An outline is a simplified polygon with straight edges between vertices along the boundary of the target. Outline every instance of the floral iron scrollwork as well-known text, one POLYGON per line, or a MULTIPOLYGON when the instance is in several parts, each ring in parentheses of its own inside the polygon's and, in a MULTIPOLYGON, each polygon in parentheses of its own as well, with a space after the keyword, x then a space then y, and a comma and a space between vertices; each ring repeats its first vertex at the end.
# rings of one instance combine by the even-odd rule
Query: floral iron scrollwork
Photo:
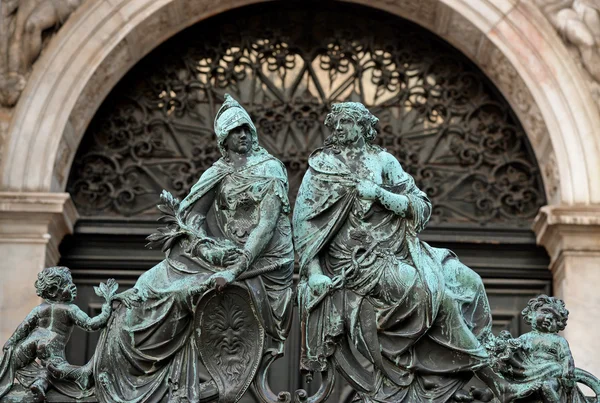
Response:
POLYGON ((153 202, 164 187, 180 198, 220 154, 212 141, 211 119, 228 91, 245 104, 259 131, 262 145, 285 164, 289 175, 292 205, 311 151, 322 144, 327 134, 322 122, 331 104, 349 100, 363 102, 380 120, 378 143, 396 156, 434 203, 432 223, 527 226, 546 201, 540 173, 524 131, 506 103, 484 76, 466 58, 422 28, 361 8, 335 6, 315 13, 299 8, 279 4, 232 12, 210 19, 176 36, 134 68, 109 97, 90 126, 75 160, 68 187, 82 216, 137 216, 156 213, 153 202), (240 17, 253 13, 255 18, 240 17))

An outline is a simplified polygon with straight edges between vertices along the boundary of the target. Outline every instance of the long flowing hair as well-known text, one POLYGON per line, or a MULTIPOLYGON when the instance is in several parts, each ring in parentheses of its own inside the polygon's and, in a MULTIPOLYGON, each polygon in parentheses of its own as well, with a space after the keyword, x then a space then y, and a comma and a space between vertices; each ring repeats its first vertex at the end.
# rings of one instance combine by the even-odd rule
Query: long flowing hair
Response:
POLYGON ((325 147, 335 147, 340 143, 335 132, 334 123, 337 117, 344 114, 352 118, 353 121, 361 127, 361 132, 366 144, 370 147, 376 147, 373 143, 377 135, 377 126, 379 119, 370 112, 362 103, 354 102, 344 102, 333 105, 329 114, 327 115, 324 123, 327 128, 331 130, 332 134, 325 139, 325 147))

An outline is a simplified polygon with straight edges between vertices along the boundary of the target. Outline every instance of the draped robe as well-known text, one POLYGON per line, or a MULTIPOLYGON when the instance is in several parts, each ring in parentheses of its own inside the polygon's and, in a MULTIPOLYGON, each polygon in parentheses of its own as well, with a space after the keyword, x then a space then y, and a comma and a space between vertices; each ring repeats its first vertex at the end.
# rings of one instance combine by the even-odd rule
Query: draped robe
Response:
MULTIPOLYGON (((425 194, 418 189, 412 177, 403 171, 398 183, 382 183, 385 189, 408 197, 410 204, 410 218, 405 218, 385 209, 381 203, 359 199, 356 189, 356 175, 327 148, 315 152, 309 159, 309 168, 303 180, 296 202, 293 221, 295 246, 299 256, 301 277, 298 293, 302 324, 303 340, 301 363, 303 370, 316 371, 327 369, 327 359, 347 341, 375 368, 374 388, 367 393, 373 401, 388 402, 445 402, 472 376, 472 371, 488 364, 488 354, 480 342, 491 330, 491 314, 484 288, 479 276, 460 262, 450 250, 431 247, 416 236, 426 226, 432 208, 425 194), (344 286, 319 303, 308 284, 307 268, 310 262, 317 258, 323 273, 331 278, 344 278, 344 286)), ((347 349, 338 354, 353 354, 347 349)), ((337 356, 345 361, 350 358, 337 356)))
MULTIPOLYGON (((588 400, 578 386, 567 387, 559 381, 574 365, 569 345, 565 338, 555 333, 542 333, 535 330, 524 334, 518 338, 521 344, 501 372, 510 383, 529 384, 536 381, 544 383, 553 382, 558 386, 557 394, 560 398, 560 402, 569 403, 584 403, 588 400)), ((544 403, 541 390, 526 399, 531 403, 544 403)))
MULTIPOLYGON (((225 269, 186 252, 186 247, 193 239, 188 237, 179 241, 164 260, 141 276, 134 287, 143 298, 142 303, 129 309, 122 306, 115 311, 107 328, 101 336, 96 352, 94 371, 96 379, 96 395, 101 402, 151 403, 160 401, 170 396, 197 403, 202 395, 202 386, 199 378, 201 365, 195 340, 194 316, 199 297, 194 294, 194 289, 214 273, 225 269)), ((208 237, 217 240, 226 240, 243 248, 243 239, 234 236, 228 221, 238 208, 259 210, 264 196, 275 195, 281 200, 282 208, 272 239, 247 270, 246 274, 260 270, 260 274, 244 280, 267 335, 282 345, 287 335, 291 311, 293 263, 294 259, 290 225, 288 216, 287 179, 283 165, 263 150, 250 156, 246 165, 236 170, 222 158, 204 173, 188 195, 180 204, 180 210, 185 213, 204 197, 215 191, 216 196, 206 217, 190 216, 188 221, 202 227, 208 237), (245 200, 243 205, 237 202, 241 199, 245 200)), ((256 222, 246 229, 251 230, 256 222)))

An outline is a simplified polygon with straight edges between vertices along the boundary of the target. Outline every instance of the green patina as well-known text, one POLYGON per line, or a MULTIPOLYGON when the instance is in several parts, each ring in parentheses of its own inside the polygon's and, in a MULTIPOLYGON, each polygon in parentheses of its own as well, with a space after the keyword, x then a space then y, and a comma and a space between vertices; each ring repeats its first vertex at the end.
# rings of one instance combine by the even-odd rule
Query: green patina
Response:
POLYGON ((44 299, 43 303, 33 309, 4 345, 4 355, 0 363, 0 398, 7 394, 13 386, 15 378, 31 392, 25 399, 34 402, 44 402, 46 397, 46 392, 51 385, 63 394, 72 398, 79 399, 89 397, 93 392, 93 384, 91 363, 82 367, 71 365, 66 360, 65 347, 75 326, 88 331, 96 331, 105 327, 112 311, 111 303, 119 285, 112 279, 96 288, 96 293, 105 299, 100 315, 91 318, 72 302, 77 294, 77 288, 73 283, 70 271, 65 267, 48 267, 38 274, 38 279, 35 284, 37 295, 44 299))
POLYGON ((3 402, 43 401, 50 384, 67 400, 93 398, 102 403, 200 402, 236 403, 251 385, 263 403, 291 403, 291 393, 273 394, 267 382, 270 363, 282 355, 291 322, 294 245, 299 257, 300 279, 297 290, 302 335, 301 370, 310 375, 321 372, 322 386, 313 396, 297 390, 293 402, 317 403, 326 401, 333 388, 335 369, 347 379, 361 402, 404 403, 488 402, 495 398, 501 402, 585 403, 586 399, 575 384, 584 383, 600 394, 600 382, 590 374, 575 367, 567 341, 557 333, 565 327, 568 313, 562 301, 544 295, 532 300, 522 314, 534 330, 515 339, 505 331, 496 337, 491 333, 492 315, 482 280, 450 250, 432 247, 417 237, 427 224, 433 209, 429 200, 392 155, 374 144, 378 120, 361 103, 347 102, 334 105, 324 124, 333 131, 323 147, 313 151, 295 204, 292 231, 286 171, 283 164, 259 145, 256 127, 245 110, 227 94, 213 124, 222 157, 209 168, 181 201, 164 191, 159 209, 165 226, 148 237, 148 247, 164 250, 165 259, 139 277, 134 287, 115 296, 118 285, 112 279, 95 290, 105 301, 100 315, 91 319, 72 303, 76 293, 68 268, 49 268, 40 273, 36 288, 45 302, 34 309, 6 343, 0 367, 0 397, 3 402), (65 358, 65 346, 75 325, 89 331, 103 329, 93 361, 82 367, 70 365, 65 358), (488 387, 463 390, 474 374, 488 387), (11 392, 16 377, 22 387, 11 392), (211 379, 202 382, 202 372, 211 379))
POLYGON ((230 402, 250 384, 242 375, 236 355, 252 354, 260 356, 263 346, 241 334, 250 314, 239 315, 233 308, 235 304, 215 301, 211 306, 224 309, 212 318, 222 340, 205 339, 195 324, 202 313, 196 310, 202 297, 211 298, 215 291, 227 293, 227 286, 233 283, 243 285, 247 296, 246 306, 252 305, 272 349, 278 354, 282 352, 291 319, 293 263, 294 259, 289 218, 288 187, 286 172, 282 164, 259 145, 255 127, 245 110, 228 94, 215 119, 215 132, 223 157, 204 173, 181 202, 164 191, 161 209, 166 227, 149 237, 149 246, 162 249, 167 253, 164 260, 141 276, 132 290, 126 291, 122 297, 128 306, 117 308, 108 331, 100 339, 94 368, 97 381, 96 395, 101 402, 157 402, 166 397, 194 402, 220 396, 222 402, 230 402), (221 355, 212 360, 211 352, 203 353, 204 345, 212 342, 221 355), (214 380, 206 382, 200 382, 201 366, 207 367, 214 380), (200 356, 212 361, 203 363, 200 356), (122 361, 123 354, 131 358, 122 361), (136 385, 132 389, 121 385, 136 385))
POLYGON ((325 123, 333 131, 325 146, 313 152, 296 201, 293 221, 295 246, 300 260, 300 280, 298 294, 304 343, 301 360, 302 370, 310 372, 326 370, 333 362, 365 402, 428 402, 473 401, 473 396, 461 389, 475 373, 501 402, 509 402, 545 390, 545 384, 531 377, 520 382, 511 382, 491 366, 493 360, 486 347, 494 337, 491 333, 491 311, 482 281, 476 273, 460 262, 451 250, 434 248, 419 239, 418 235, 428 222, 432 207, 426 195, 418 189, 412 177, 404 171, 395 157, 372 143, 376 133, 377 119, 361 103, 347 102, 334 105, 325 123), (374 368, 370 371, 360 363, 367 361, 374 368))

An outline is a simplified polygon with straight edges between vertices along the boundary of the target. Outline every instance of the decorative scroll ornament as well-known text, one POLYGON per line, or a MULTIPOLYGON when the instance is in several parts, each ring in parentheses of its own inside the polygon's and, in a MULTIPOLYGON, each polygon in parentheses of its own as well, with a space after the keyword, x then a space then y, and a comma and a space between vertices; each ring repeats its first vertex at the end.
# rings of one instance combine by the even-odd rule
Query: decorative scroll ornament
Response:
POLYGON ((267 9, 255 8, 216 17, 179 34, 140 63, 111 94, 89 128, 74 163, 68 187, 82 216, 136 216, 155 213, 154 202, 164 187, 180 198, 220 154, 213 137, 212 120, 228 92, 243 104, 256 124, 261 144, 287 166, 292 203, 305 170, 310 151, 321 145, 330 132, 322 124, 331 104, 347 100, 360 101, 380 118, 378 143, 396 156, 434 203, 432 223, 498 224, 527 227, 545 201, 540 173, 523 130, 506 103, 479 70, 463 56, 421 27, 369 10, 338 6, 318 13, 272 5, 267 9))
POLYGON ((224 293, 210 292, 204 295, 197 308, 201 314, 197 316, 197 343, 202 359, 219 390, 219 403, 225 403, 235 402, 240 399, 251 383, 261 361, 265 335, 248 293, 242 286, 230 286, 224 293))

